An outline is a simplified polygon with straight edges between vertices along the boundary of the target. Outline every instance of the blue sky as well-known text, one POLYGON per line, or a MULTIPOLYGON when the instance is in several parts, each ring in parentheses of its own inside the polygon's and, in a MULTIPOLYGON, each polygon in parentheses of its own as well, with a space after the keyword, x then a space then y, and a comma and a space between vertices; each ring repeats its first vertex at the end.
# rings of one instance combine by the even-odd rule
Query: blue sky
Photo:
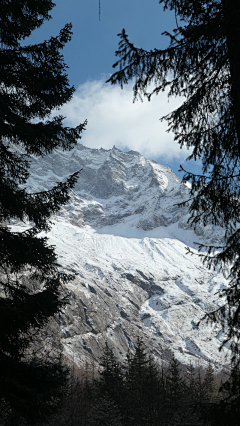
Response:
POLYGON ((159 121, 160 117, 173 109, 180 104, 181 100, 177 99, 168 100, 166 94, 159 95, 150 102, 146 101, 133 103, 131 82, 122 90, 117 86, 113 86, 104 83, 113 71, 112 65, 115 61, 115 51, 118 46, 119 39, 117 35, 124 27, 131 41, 137 46, 145 49, 164 48, 168 46, 168 37, 160 35, 164 31, 171 31, 175 25, 175 17, 173 13, 168 11, 163 12, 162 5, 159 5, 158 0, 101 0, 101 18, 99 22, 99 11, 98 0, 55 0, 56 5, 51 14, 53 18, 32 34, 31 42, 36 43, 58 34, 59 30, 68 22, 73 22, 73 34, 72 41, 68 43, 63 51, 65 60, 69 67, 68 72, 70 83, 75 85, 76 91, 72 101, 63 107, 62 112, 66 117, 66 123, 70 125, 76 125, 88 118, 88 126, 81 141, 84 145, 94 148, 104 148, 109 149, 114 145, 125 151, 132 149, 140 152, 148 158, 170 166, 178 176, 179 163, 189 170, 199 172, 200 168, 195 162, 185 162, 185 158, 189 155, 189 151, 180 148, 173 140, 173 135, 166 133, 166 124, 159 121))

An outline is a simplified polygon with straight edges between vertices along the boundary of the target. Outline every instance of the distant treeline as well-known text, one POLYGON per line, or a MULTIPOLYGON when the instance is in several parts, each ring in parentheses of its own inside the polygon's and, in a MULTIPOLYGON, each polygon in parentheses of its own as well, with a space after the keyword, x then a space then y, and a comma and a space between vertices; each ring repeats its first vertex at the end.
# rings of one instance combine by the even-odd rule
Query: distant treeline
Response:
POLYGON ((170 362, 168 367, 164 368, 155 363, 153 359, 144 348, 142 340, 138 339, 134 353, 127 355, 126 361, 123 366, 117 361, 111 348, 106 344, 101 363, 102 369, 97 375, 92 367, 86 366, 85 372, 78 377, 74 373, 71 379, 70 389, 62 408, 49 424, 51 426, 187 426, 218 425, 231 426, 239 425, 240 419, 239 398, 236 391, 239 382, 237 373, 235 383, 226 376, 225 380, 217 380, 211 363, 209 362, 207 369, 197 368, 190 364, 187 368, 183 369, 179 362, 173 357, 170 362))

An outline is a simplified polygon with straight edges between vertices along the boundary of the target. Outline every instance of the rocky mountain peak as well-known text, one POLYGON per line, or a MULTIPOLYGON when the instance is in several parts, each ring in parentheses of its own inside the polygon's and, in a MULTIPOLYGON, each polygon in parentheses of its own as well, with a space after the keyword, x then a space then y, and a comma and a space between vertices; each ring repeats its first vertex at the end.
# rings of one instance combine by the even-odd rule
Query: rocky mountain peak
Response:
POLYGON ((93 358, 97 363, 106 339, 122 360, 128 349, 133 347, 137 336, 141 336, 156 359, 167 358, 173 351, 181 362, 206 362, 210 360, 219 367, 226 363, 224 356, 229 354, 227 346, 220 354, 217 349, 224 337, 217 324, 212 328, 197 324, 204 313, 215 308, 219 302, 215 292, 227 285, 224 278, 215 271, 210 271, 203 266, 198 256, 186 255, 186 244, 196 251, 195 242, 218 243, 223 237, 222 229, 199 226, 194 230, 189 227, 187 206, 179 208, 178 204, 189 199, 189 189, 168 167, 147 159, 135 151, 123 152, 115 147, 110 150, 88 148, 79 144, 70 152, 55 151, 52 155, 41 158, 32 157, 31 176, 27 185, 31 192, 51 188, 53 184, 66 178, 70 173, 82 169, 69 202, 53 220, 54 224, 48 236, 51 244, 55 244, 59 261, 66 270, 77 273, 75 280, 67 285, 71 296, 71 302, 58 324, 66 356, 81 365, 93 358))

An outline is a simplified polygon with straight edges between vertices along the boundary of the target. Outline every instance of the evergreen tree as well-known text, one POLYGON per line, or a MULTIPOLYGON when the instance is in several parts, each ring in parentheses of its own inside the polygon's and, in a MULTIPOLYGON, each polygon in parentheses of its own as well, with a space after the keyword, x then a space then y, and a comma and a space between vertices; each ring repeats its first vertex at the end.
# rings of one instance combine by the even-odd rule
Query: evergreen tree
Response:
POLYGON ((122 418, 117 405, 106 392, 105 394, 98 399, 90 412, 87 419, 86 426, 122 426, 122 418))
POLYGON ((168 383, 168 394, 171 400, 171 404, 177 405, 181 404, 181 399, 183 396, 184 391, 183 386, 184 388, 184 383, 183 379, 181 375, 179 362, 178 362, 174 356, 173 356, 171 360, 169 365, 167 381, 168 383))
POLYGON ((42 231, 48 232, 51 224, 49 218, 55 212, 69 199, 69 190, 74 186, 78 173, 73 174, 64 182, 60 182, 48 192, 29 193, 25 187, 29 175, 30 155, 44 156, 58 147, 68 151, 75 145, 85 124, 72 128, 64 126, 62 116, 50 117, 51 111, 59 108, 72 97, 74 90, 69 84, 64 61, 61 51, 64 46, 71 38, 71 24, 67 24, 61 31, 59 35, 36 45, 23 45, 23 41, 46 20, 51 18, 49 13, 55 4, 50 0, 2 0, 0 18, 0 223, 0 402, 11 417, 8 421, 17 426, 20 417, 29 420, 32 424, 44 419, 54 410, 66 387, 67 373, 60 360, 54 355, 46 357, 40 350, 35 357, 31 349, 36 331, 44 327, 50 318, 57 315, 68 300, 63 296, 61 286, 72 277, 61 272, 53 246, 47 245, 47 237, 38 235, 42 231), (11 226, 16 220, 24 225, 21 231, 16 231, 11 226))
MULTIPOLYGON (((140 338, 138 339, 134 353, 129 355, 125 368, 121 368, 122 394, 120 398, 113 397, 114 381, 116 377, 115 369, 111 367, 115 365, 115 358, 111 349, 106 344, 102 360, 102 370, 101 375, 94 379, 92 374, 89 378, 89 371, 85 371, 84 376, 76 380, 73 375, 70 390, 61 409, 51 421, 48 426, 64 426, 68 424, 72 426, 127 426, 131 425, 162 426, 211 426, 238 426, 239 414, 239 375, 235 374, 235 382, 227 383, 225 393, 228 397, 234 399, 234 410, 230 412, 231 407, 229 403, 218 400, 211 402, 206 397, 206 387, 199 371, 197 375, 191 364, 187 371, 180 369, 180 364, 173 358, 167 370, 156 364, 146 351, 140 338), (178 392, 174 395, 174 384, 176 384, 178 392), (201 393, 198 387, 198 378, 200 381, 201 393), (103 369, 107 370, 106 377, 103 369), (194 392, 194 399, 191 397, 194 392), (236 391, 238 387, 238 397, 236 391)), ((212 384, 212 365, 205 374, 211 379, 205 382, 212 384)))
POLYGON ((220 294, 226 296, 226 303, 215 312, 207 316, 212 320, 221 319, 223 328, 228 325, 227 340, 232 342, 232 349, 237 354, 239 349, 238 341, 240 325, 240 207, 239 199, 240 193, 239 179, 240 157, 240 32, 239 24, 240 11, 240 0, 160 0, 164 7, 174 11, 177 25, 172 33, 164 32, 170 39, 169 47, 165 49, 156 49, 148 51, 134 46, 129 40, 125 30, 121 31, 119 47, 115 54, 120 59, 112 66, 120 69, 107 81, 113 84, 118 83, 122 86, 135 77, 134 98, 145 96, 150 100, 153 95, 168 89, 168 96, 182 96, 184 100, 178 108, 163 118, 168 122, 168 130, 174 132, 176 141, 181 145, 192 148, 192 152, 187 159, 202 160, 202 175, 185 172, 184 180, 191 180, 192 184, 190 192, 189 207, 191 215, 190 220, 192 226, 211 224, 222 226, 225 231, 225 241, 217 250, 215 246, 207 246, 208 254, 202 258, 210 266, 217 266, 228 275, 230 265, 230 286, 220 294), (151 91, 149 85, 154 85, 151 91))
POLYGON ((198 371, 196 379, 196 386, 197 398, 198 404, 202 405, 205 397, 205 394, 203 380, 201 376, 201 366, 198 370, 198 371))
POLYGON ((121 400, 123 387, 123 376, 122 367, 117 360, 114 354, 112 349, 111 349, 106 340, 104 351, 100 363, 102 367, 102 371, 100 371, 100 393, 102 394, 106 391, 116 403, 121 404, 121 400))
POLYGON ((148 356, 148 362, 146 370, 145 379, 144 383, 143 383, 145 395, 145 399, 147 424, 151 426, 158 426, 166 421, 165 408, 166 410, 166 394, 165 383, 162 379, 162 375, 159 367, 154 360, 152 355, 150 353, 148 356))
POLYGON ((163 406, 165 401, 161 400, 162 392, 160 377, 158 369, 151 356, 148 355, 144 346, 142 338, 137 337, 137 341, 133 355, 129 353, 127 359, 125 386, 125 411, 124 416, 126 426, 130 421, 132 425, 143 426, 148 425, 154 426, 159 424, 160 420, 160 412, 162 421, 164 416, 159 407, 163 406))
POLYGON ((111 402, 115 404, 118 410, 122 411, 124 404, 124 400, 123 379, 123 368, 117 360, 112 350, 106 340, 102 358, 101 356, 100 364, 102 368, 99 372, 99 381, 96 385, 97 392, 96 395, 96 399, 106 397, 105 403, 110 397, 111 402))
POLYGON ((180 369, 180 364, 174 356, 173 356, 169 364, 167 375, 167 397, 168 405, 167 403, 168 416, 169 420, 174 424, 174 422, 182 422, 185 418, 187 405, 185 396, 186 396, 185 382, 182 376, 180 369))
POLYGON ((102 370, 100 373, 101 380, 104 384, 106 383, 108 388, 109 388, 108 383, 109 377, 114 378, 122 380, 122 369, 114 354, 112 349, 111 349, 108 344, 105 340, 105 345, 102 357, 101 356, 100 364, 102 368, 102 370))
POLYGON ((202 418, 202 406, 204 397, 205 397, 203 380, 201 379, 200 368, 198 374, 196 370, 191 363, 187 368, 185 375, 186 387, 186 392, 184 404, 185 410, 185 419, 187 419, 187 424, 201 425, 206 424, 202 418))
POLYGON ((127 355, 126 371, 125 390, 125 412, 124 419, 126 419, 125 423, 126 425, 128 420, 130 424, 135 425, 144 425, 144 400, 143 383, 144 369, 147 363, 147 357, 146 352, 144 349, 142 340, 138 336, 137 340, 135 350, 133 354, 129 351, 127 355))
POLYGON ((187 367, 186 374, 186 384, 190 398, 194 400, 196 396, 196 373, 195 369, 192 364, 191 362, 187 367))
POLYGON ((239 362, 234 366, 232 367, 231 376, 229 380, 222 384, 220 389, 222 396, 218 404, 213 404, 210 408, 205 414, 205 418, 212 422, 212 426, 235 426, 239 424, 240 412, 240 379, 239 362))
POLYGON ((212 402, 216 402, 218 394, 217 384, 216 381, 214 373, 214 369, 211 362, 209 360, 207 371, 206 369, 206 373, 203 384, 204 384, 205 397, 205 401, 212 403, 212 402))
POLYGON ((137 340, 134 355, 129 352, 127 356, 128 360, 128 371, 129 381, 133 380, 138 377, 139 378, 143 377, 145 372, 145 368, 148 364, 148 357, 145 349, 144 348, 143 339, 137 336, 137 340))

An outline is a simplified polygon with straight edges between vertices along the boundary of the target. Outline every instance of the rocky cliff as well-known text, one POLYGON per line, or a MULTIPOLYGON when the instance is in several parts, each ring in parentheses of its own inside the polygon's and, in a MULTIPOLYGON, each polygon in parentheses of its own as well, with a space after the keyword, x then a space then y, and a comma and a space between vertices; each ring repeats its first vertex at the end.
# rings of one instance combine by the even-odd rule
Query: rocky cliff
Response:
POLYGON ((137 336, 141 336, 156 359, 168 358, 172 350, 181 362, 203 363, 210 359, 219 367, 227 362, 228 348, 219 353, 218 348, 223 338, 219 326, 197 325, 200 318, 207 312, 215 308, 219 302, 216 292, 227 284, 223 276, 203 266, 198 256, 186 255, 186 245, 197 251, 194 242, 216 243, 222 240, 222 229, 199 226, 194 230, 189 228, 187 207, 179 208, 177 204, 189 198, 189 188, 167 167, 146 159, 135 151, 123 152, 115 148, 108 150, 89 149, 80 144, 71 152, 58 151, 41 159, 33 157, 31 173, 28 186, 31 191, 48 189, 74 171, 82 169, 70 201, 53 220, 52 230, 48 235, 50 243, 55 245, 62 267, 68 271, 76 273, 76 277, 68 286, 67 290, 70 294, 70 304, 58 321, 65 355, 79 366, 94 359, 97 363, 106 338, 121 360, 133 346, 137 336))

